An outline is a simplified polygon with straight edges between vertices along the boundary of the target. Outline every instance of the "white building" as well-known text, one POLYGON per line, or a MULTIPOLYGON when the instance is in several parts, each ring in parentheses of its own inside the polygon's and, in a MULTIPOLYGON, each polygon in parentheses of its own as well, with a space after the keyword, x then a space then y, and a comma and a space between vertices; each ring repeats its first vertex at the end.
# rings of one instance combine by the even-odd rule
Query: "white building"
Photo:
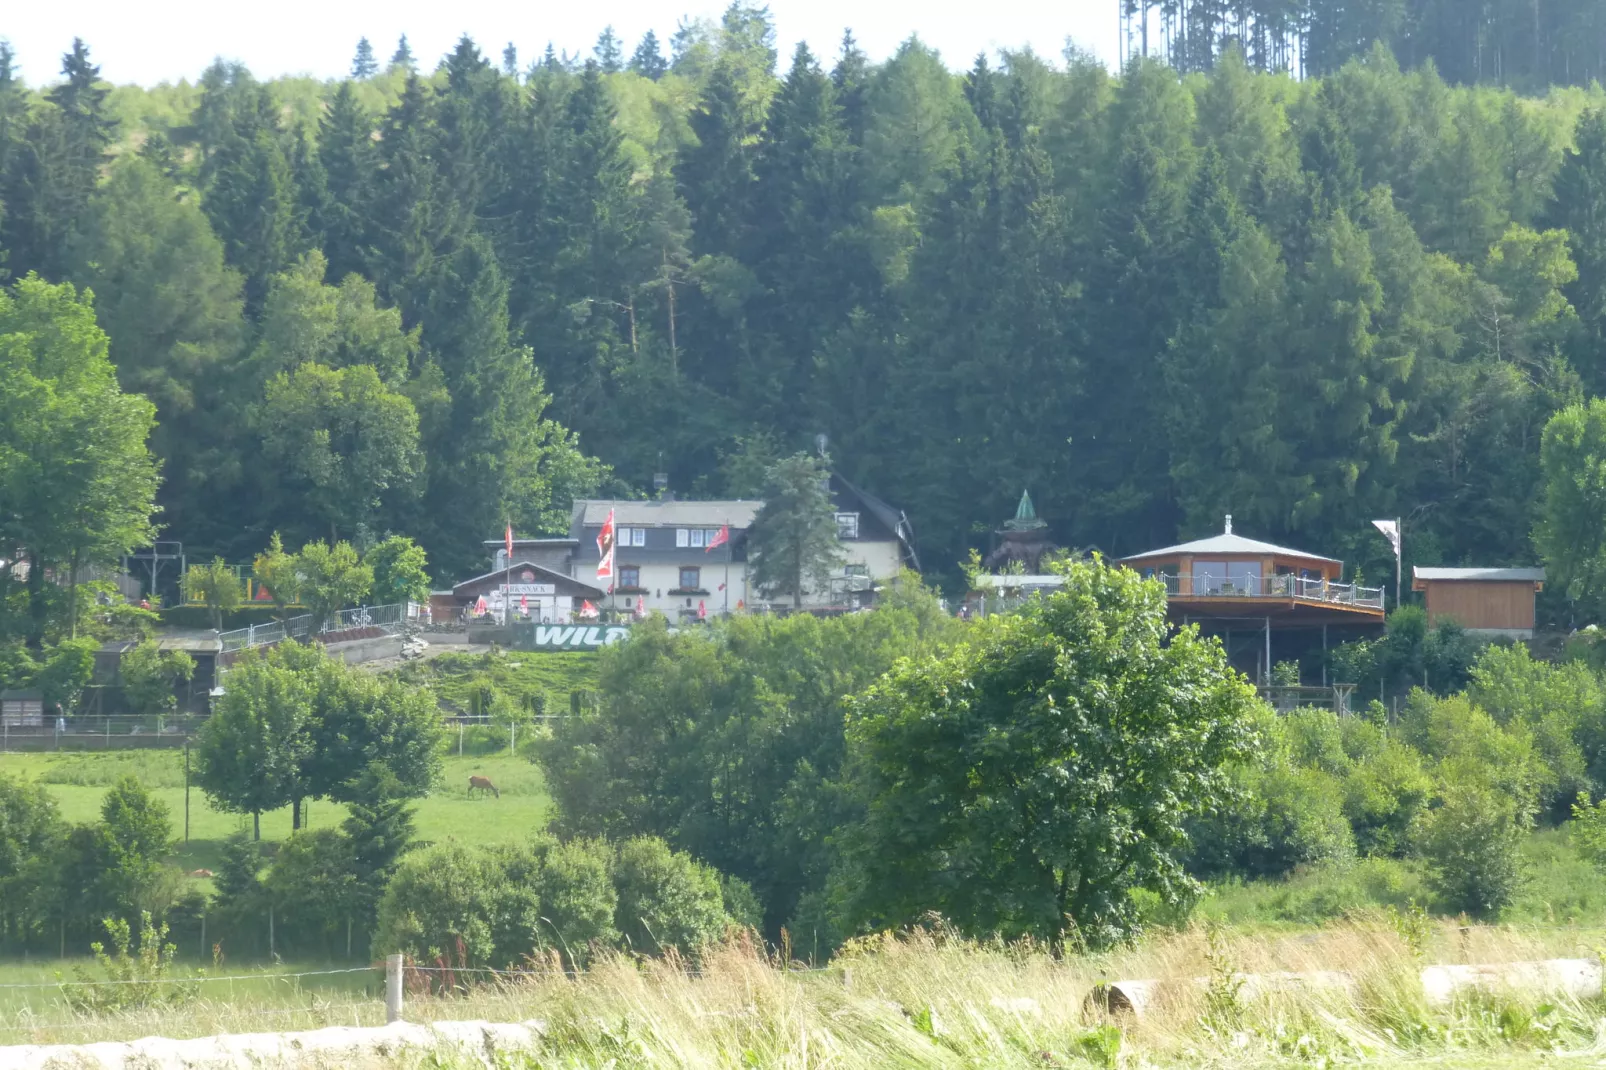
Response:
MULTIPOLYGON (((764 607, 769 603, 750 584, 747 566, 747 533, 763 502, 746 500, 583 500, 575 501, 567 540, 515 540, 515 558, 542 552, 566 552, 570 577, 594 584, 599 556, 596 539, 611 510, 617 534, 612 600, 615 608, 632 612, 639 602, 678 621, 764 607), (729 527, 729 541, 719 542, 719 532, 729 527)), ((804 603, 811 609, 852 610, 871 603, 876 585, 896 577, 905 568, 918 569, 909 522, 901 512, 834 475, 831 484, 838 536, 844 551, 843 564, 804 603)), ((779 599, 776 606, 790 606, 790 599, 779 599)))

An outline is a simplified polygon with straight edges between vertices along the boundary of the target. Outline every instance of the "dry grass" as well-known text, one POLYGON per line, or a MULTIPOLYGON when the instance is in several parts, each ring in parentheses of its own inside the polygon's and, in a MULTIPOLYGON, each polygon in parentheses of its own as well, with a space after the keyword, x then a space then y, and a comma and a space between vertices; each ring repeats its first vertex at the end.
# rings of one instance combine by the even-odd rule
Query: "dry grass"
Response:
MULTIPOLYGON (((540 1067, 1234 1067, 1343 1064, 1375 1066, 1523 1066, 1572 1055, 1571 1065, 1606 1064, 1606 1003, 1534 993, 1486 992, 1434 1009, 1422 999, 1416 973, 1427 962, 1502 962, 1557 956, 1588 957, 1594 950, 1569 931, 1456 926, 1375 914, 1304 935, 1250 936, 1197 928, 1117 952, 1055 959, 1040 948, 969 943, 935 929, 863 941, 822 971, 791 969, 743 941, 711 950, 699 964, 608 959, 578 977, 539 967, 515 982, 477 987, 453 997, 410 997, 408 1020, 478 1019, 545 1022, 541 1050, 507 1057, 501 1065, 540 1067), (1207 979, 1169 986, 1141 1020, 1089 1009, 1088 996, 1101 981, 1132 978, 1207 979), (1240 972, 1345 970, 1357 980, 1352 989, 1246 991, 1236 980, 1240 972)), ((200 1002, 175 1012, 149 1012, 32 1030, 26 1040, 91 1040, 172 1032, 179 1021, 184 1035, 378 1022, 378 1002, 326 1003, 322 1008, 200 1002)), ((429 1065, 453 1065, 453 1058, 430 1052, 429 1065)))

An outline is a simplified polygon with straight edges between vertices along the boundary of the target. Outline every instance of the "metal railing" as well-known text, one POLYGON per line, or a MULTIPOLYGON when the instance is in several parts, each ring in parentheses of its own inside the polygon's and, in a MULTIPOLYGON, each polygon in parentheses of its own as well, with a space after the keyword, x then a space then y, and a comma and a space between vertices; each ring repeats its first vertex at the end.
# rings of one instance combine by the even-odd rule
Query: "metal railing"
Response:
POLYGON ((1162 574, 1158 576, 1165 584, 1170 597, 1233 598, 1288 598, 1329 604, 1384 609, 1384 589, 1288 575, 1261 576, 1257 575, 1223 576, 1212 574, 1162 574))
MULTIPOLYGON (((339 611, 318 631, 318 635, 331 638, 351 633, 354 638, 369 630, 376 630, 384 634, 392 634, 417 615, 413 604, 404 602, 382 606, 364 607, 339 611)), ((304 614, 284 621, 250 626, 220 633, 221 653, 228 654, 251 648, 276 644, 287 639, 306 639, 314 634, 312 614, 304 614)))

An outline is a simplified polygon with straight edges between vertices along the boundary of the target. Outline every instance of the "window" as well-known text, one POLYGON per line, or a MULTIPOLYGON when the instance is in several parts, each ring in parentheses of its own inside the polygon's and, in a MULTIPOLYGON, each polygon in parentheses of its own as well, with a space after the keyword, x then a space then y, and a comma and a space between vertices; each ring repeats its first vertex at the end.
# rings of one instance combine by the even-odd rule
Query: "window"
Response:
POLYGON ((837 538, 844 540, 856 540, 859 536, 859 513, 837 513, 835 517, 837 528, 837 538))
POLYGON ((620 566, 619 571, 619 579, 618 586, 622 588, 640 588, 640 571, 638 566, 620 566))
POLYGON ((706 533, 705 529, 692 529, 690 532, 690 545, 694 548, 700 548, 705 546, 706 537, 706 533))
POLYGON ((844 569, 844 575, 852 577, 868 577, 868 566, 864 564, 847 564, 844 569))
POLYGON ((1193 595, 1203 596, 1215 594, 1226 580, 1227 564, 1223 561, 1206 561, 1194 560, 1192 568, 1193 595))
POLYGON ((689 546, 689 538, 690 532, 686 529, 677 529, 676 534, 676 547, 683 548, 689 546))
POLYGON ((645 545, 645 539, 646 529, 625 527, 618 529, 617 545, 624 547, 641 547, 645 545))
POLYGON ((700 573, 700 567, 682 567, 679 571, 680 589, 685 590, 696 590, 701 588, 700 573))

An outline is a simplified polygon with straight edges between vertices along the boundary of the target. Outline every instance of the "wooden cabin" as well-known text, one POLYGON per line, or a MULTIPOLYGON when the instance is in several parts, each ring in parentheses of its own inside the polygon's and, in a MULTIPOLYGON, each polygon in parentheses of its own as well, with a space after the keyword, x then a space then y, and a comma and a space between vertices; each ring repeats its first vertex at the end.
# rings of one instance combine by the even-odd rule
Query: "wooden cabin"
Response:
POLYGON ((1413 567, 1412 590, 1423 593, 1430 627, 1442 620, 1453 620, 1473 633, 1522 639, 1532 638, 1534 633, 1536 595, 1543 587, 1546 572, 1541 568, 1435 568, 1413 567))
POLYGON ((1169 619, 1181 626, 1197 623, 1205 633, 1220 636, 1234 664, 1257 680, 1269 681, 1271 667, 1279 661, 1298 661, 1309 665, 1311 674, 1325 674, 1325 659, 1314 656, 1317 642, 1324 653, 1328 644, 1378 633, 1385 622, 1384 590, 1343 582, 1343 562, 1333 558, 1235 535, 1229 514, 1222 534, 1127 557, 1121 563, 1166 584, 1169 619))

